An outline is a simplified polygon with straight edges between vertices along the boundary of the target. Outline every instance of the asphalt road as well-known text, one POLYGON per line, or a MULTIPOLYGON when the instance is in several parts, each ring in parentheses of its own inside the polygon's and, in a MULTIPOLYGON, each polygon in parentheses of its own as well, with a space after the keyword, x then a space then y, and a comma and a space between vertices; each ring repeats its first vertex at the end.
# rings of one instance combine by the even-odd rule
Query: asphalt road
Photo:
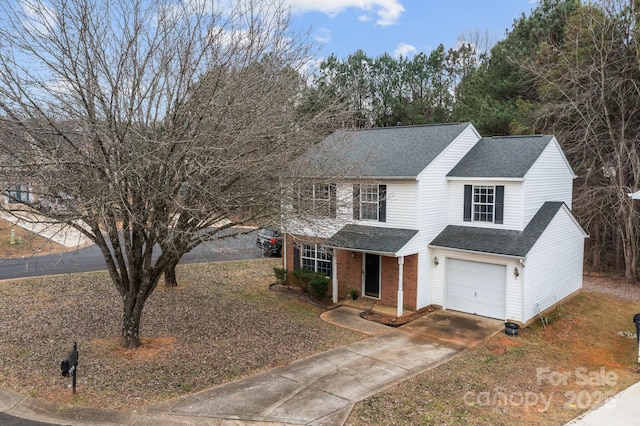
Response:
POLYGON ((54 425, 50 423, 45 423, 36 421, 28 420, 11 416, 7 414, 0 412, 0 425, 7 426, 37 426, 54 425))
MULTIPOLYGON (((106 270, 106 264, 100 251, 95 245, 84 248, 54 255, 44 255, 10 259, 0 259, 0 280, 59 274, 65 274, 106 270)), ((262 257, 262 251, 255 247, 256 236, 257 232, 253 231, 247 234, 242 234, 235 237, 222 238, 213 242, 204 243, 185 255, 180 264, 233 260, 254 259, 262 257)))

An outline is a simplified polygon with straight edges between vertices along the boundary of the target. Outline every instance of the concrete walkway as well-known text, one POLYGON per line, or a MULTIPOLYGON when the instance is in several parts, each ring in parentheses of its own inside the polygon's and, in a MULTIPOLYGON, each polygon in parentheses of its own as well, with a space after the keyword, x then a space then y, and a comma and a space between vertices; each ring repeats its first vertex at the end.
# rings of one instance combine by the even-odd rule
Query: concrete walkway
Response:
POLYGON ((606 401, 601 405, 586 413, 567 424, 573 426, 602 426, 617 425, 615 426, 638 425, 640 422, 640 381, 625 390, 615 395, 606 401))
POLYGON ((446 311, 440 311, 401 327, 381 329, 359 317, 359 311, 348 308, 337 308, 330 317, 344 319, 344 326, 375 330, 377 335, 346 346, 321 353, 292 363, 283 367, 252 376, 191 395, 151 405, 134 412, 100 410, 56 405, 0 390, 0 401, 10 401, 0 405, 0 411, 26 419, 73 425, 99 424, 104 425, 196 424, 204 425, 249 424, 275 423, 280 424, 343 425, 354 404, 394 384, 448 361, 467 348, 502 330, 504 324, 500 321, 446 311))

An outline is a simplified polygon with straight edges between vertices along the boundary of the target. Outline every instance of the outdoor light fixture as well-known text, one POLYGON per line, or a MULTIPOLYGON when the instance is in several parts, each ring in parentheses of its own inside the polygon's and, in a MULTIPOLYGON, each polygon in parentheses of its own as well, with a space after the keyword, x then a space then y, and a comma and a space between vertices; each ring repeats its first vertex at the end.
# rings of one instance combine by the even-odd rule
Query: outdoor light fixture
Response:
POLYGON ((514 269, 514 276, 516 280, 520 274, 518 269, 516 266, 514 269))
POLYGON ((439 263, 437 256, 435 258, 434 256, 433 262, 435 267, 437 267, 439 263))

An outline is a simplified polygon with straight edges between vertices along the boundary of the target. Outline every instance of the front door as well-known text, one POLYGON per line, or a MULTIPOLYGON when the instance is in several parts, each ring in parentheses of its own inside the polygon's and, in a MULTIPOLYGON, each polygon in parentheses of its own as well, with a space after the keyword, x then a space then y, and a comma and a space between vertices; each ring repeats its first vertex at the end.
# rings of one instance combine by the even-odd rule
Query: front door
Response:
POLYGON ((365 289, 364 292, 365 296, 380 298, 380 255, 366 253, 365 258, 364 273, 365 271, 364 284, 365 289))

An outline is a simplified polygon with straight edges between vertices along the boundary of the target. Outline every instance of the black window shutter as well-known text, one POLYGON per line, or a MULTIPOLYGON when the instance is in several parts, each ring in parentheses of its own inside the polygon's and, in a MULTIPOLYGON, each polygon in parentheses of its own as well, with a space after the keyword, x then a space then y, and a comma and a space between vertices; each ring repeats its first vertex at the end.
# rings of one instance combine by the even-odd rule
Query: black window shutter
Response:
POLYGON ((378 218, 379 222, 386 222, 386 194, 387 186, 385 185, 379 185, 378 214, 378 218))
POLYGON ((472 185, 464 185, 464 221, 471 221, 472 211, 472 185))
POLYGON ((336 184, 330 184, 330 199, 329 201, 330 205, 329 207, 330 211, 329 213, 331 218, 335 219, 337 216, 337 211, 336 206, 337 208, 336 191, 336 184))
POLYGON ((293 267, 294 271, 299 270, 300 268, 300 249, 298 245, 296 244, 293 249, 293 267))
POLYGON ((495 187, 495 224, 503 224, 504 204, 504 186, 500 185, 495 187))
POLYGON ((354 184, 353 187, 353 219, 355 220, 359 220, 360 218, 360 188, 359 184, 354 184))

